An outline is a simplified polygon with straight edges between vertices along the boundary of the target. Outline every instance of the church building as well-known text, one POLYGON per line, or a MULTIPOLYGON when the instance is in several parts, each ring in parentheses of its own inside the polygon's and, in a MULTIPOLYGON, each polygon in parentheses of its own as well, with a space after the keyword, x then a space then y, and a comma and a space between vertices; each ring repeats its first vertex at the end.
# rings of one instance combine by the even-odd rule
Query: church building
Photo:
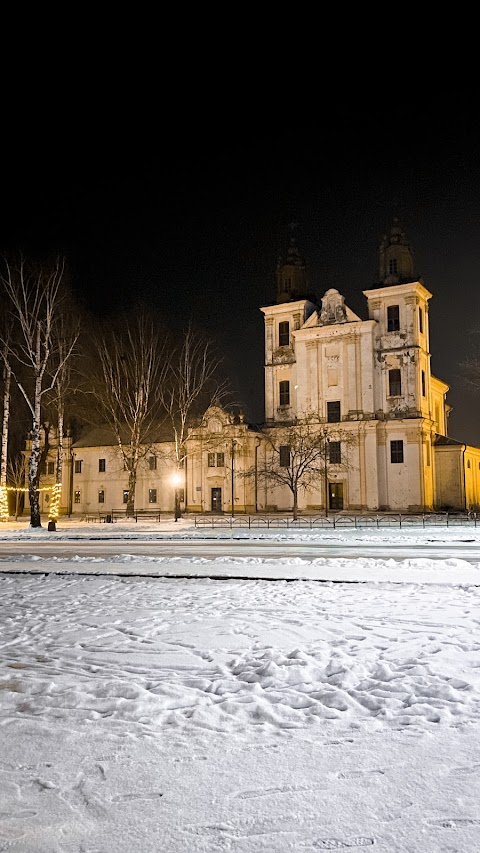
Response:
MULTIPOLYGON (((265 485, 260 475, 271 463, 274 437, 306 424, 324 437, 326 450, 323 475, 299 493, 299 510, 312 512, 429 511, 444 509, 466 510, 480 507, 480 450, 448 437, 447 384, 432 374, 429 340, 429 301, 432 295, 415 270, 412 249, 396 220, 379 245, 379 280, 363 292, 367 304, 363 319, 351 310, 338 290, 328 289, 318 305, 309 288, 306 265, 292 236, 286 259, 278 263, 276 302, 261 308, 265 325, 265 412, 263 425, 251 425, 217 406, 206 412, 202 422, 192 426, 187 448, 181 492, 182 511, 197 513, 291 511, 293 493, 283 484, 265 485)), ((63 511, 83 515, 103 509, 121 508, 126 501, 126 478, 113 437, 106 430, 95 430, 68 447, 62 498, 63 511)), ((166 437, 147 452, 137 482, 136 507, 173 511, 171 444, 166 437)))

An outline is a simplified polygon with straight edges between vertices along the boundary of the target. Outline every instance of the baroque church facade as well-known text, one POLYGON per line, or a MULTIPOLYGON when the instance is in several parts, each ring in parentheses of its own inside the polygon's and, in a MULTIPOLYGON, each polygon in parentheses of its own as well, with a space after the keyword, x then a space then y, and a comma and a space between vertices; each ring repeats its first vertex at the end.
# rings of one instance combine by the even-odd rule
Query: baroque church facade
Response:
MULTIPOLYGON (((363 292, 367 304, 364 320, 348 307, 343 296, 335 289, 328 289, 319 303, 309 292, 306 266, 293 237, 286 258, 278 264, 276 302, 261 308, 265 325, 265 418, 261 429, 220 408, 213 406, 189 433, 180 497, 182 510, 193 513, 291 511, 293 493, 284 485, 266 485, 258 474, 272 463, 271 437, 288 435, 289 427, 308 424, 324 436, 326 450, 323 476, 299 494, 299 511, 390 511, 415 512, 439 509, 473 510, 480 506, 480 450, 448 437, 447 384, 432 374, 429 340, 429 301, 432 295, 415 272, 413 253, 401 227, 395 222, 379 245, 379 282, 363 292)), ((126 475, 110 431, 96 429, 74 443, 66 441, 62 512, 83 515, 120 508, 126 503, 126 475)), ((166 438, 149 448, 141 465, 137 482, 136 508, 172 511, 176 491, 172 488, 173 444, 166 438)), ((45 490, 41 500, 49 500, 45 490)))

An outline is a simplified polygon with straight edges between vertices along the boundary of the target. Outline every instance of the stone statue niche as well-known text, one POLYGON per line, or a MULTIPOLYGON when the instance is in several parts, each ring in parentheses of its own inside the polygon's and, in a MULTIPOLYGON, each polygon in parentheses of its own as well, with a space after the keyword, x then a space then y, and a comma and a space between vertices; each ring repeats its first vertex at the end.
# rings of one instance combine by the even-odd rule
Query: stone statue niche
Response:
POLYGON ((347 318, 344 297, 335 289, 329 289, 322 299, 322 306, 319 320, 321 325, 341 323, 347 322, 347 318))

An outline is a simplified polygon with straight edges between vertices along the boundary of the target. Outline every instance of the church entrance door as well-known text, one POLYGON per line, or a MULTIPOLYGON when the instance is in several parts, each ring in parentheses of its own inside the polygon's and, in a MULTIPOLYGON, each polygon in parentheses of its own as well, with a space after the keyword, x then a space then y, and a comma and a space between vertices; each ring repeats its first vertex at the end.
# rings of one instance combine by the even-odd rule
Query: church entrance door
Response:
POLYGON ((329 483, 329 508, 332 510, 343 510, 343 483, 329 483))
POLYGON ((211 490, 211 512, 222 512, 222 489, 219 487, 212 487, 211 490))

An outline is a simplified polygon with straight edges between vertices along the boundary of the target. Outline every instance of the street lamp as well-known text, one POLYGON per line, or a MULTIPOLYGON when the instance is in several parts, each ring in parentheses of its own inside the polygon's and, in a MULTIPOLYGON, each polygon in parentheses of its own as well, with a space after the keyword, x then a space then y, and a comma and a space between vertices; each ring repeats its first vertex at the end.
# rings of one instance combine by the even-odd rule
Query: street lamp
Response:
POLYGON ((235 513, 234 500, 234 495, 235 491, 234 484, 234 461, 235 447, 237 446, 237 442, 232 438, 231 459, 231 515, 233 519, 235 513))
POLYGON ((255 491, 255 513, 259 512, 258 511, 258 450, 261 445, 261 439, 257 437, 256 441, 255 450, 255 481, 254 485, 255 491))
POLYGON ((172 474, 171 481, 175 491, 174 494, 174 521, 177 522, 180 517, 180 510, 179 489, 181 485, 182 481, 182 474, 178 471, 176 471, 172 474))
POLYGON ((322 433, 324 440, 324 476, 325 498, 325 516, 328 517, 328 468, 327 470, 328 461, 329 441, 328 432, 325 428, 322 433))

